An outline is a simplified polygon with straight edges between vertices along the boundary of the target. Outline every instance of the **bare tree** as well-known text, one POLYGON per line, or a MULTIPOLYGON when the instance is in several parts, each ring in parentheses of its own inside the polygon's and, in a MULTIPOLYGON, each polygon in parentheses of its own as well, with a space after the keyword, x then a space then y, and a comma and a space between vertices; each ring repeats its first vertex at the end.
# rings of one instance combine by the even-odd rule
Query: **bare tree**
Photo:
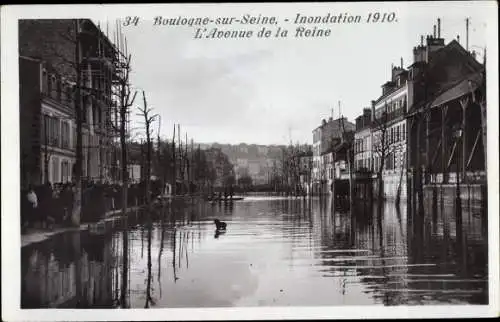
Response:
POLYGON ((388 137, 388 115, 386 107, 380 118, 375 117, 374 122, 375 128, 373 140, 373 151, 380 161, 376 170, 377 184, 378 196, 378 200, 380 201, 384 198, 383 185, 383 179, 382 177, 384 168, 385 168, 386 159, 390 154, 393 150, 388 137))
POLYGON ((396 205, 399 205, 401 200, 402 184, 404 171, 406 167, 406 159, 405 157, 402 163, 401 161, 399 181, 397 189, 396 198, 395 203, 396 201, 396 205))
POLYGON ((43 168, 44 174, 44 183, 48 183, 49 181, 49 164, 51 156, 52 153, 50 152, 48 148, 49 142, 48 133, 49 127, 48 120, 44 118, 43 121, 44 126, 43 128, 44 134, 43 132, 44 140, 44 170, 43 168))
POLYGON ((352 132, 346 132, 344 118, 342 115, 341 119, 343 138, 347 145, 346 150, 346 154, 347 164, 349 175, 349 196, 350 206, 352 207, 354 203, 354 189, 353 172, 354 156, 353 143, 353 139, 352 132))
POLYGON ((146 181, 146 202, 147 206, 151 205, 150 183, 151 177, 151 170, 152 148, 152 142, 151 137, 152 131, 151 126, 153 121, 159 116, 158 114, 150 115, 152 109, 147 106, 146 96, 143 90, 143 107, 138 107, 139 112, 141 112, 136 115, 144 117, 144 122, 146 134, 146 145, 147 143, 145 174, 146 178, 145 183, 146 181))
MULTIPOLYGON (((83 195, 82 181, 83 177, 83 161, 84 157, 83 148, 83 123, 90 125, 96 125, 87 120, 87 103, 99 101, 109 93, 107 88, 98 88, 86 85, 88 80, 86 74, 89 69, 89 57, 102 57, 110 58, 114 68, 111 84, 111 101, 117 104, 116 110, 109 110, 109 116, 115 115, 115 121, 120 120, 119 126, 106 117, 107 126, 120 135, 121 150, 122 179, 124 188, 122 196, 123 200, 123 211, 126 212, 127 200, 127 187, 128 183, 126 146, 127 128, 127 118, 129 109, 133 102, 135 94, 131 97, 129 78, 131 56, 122 53, 119 40, 117 45, 113 45, 111 57, 98 48, 90 47, 82 48, 81 25, 84 20, 74 19, 73 27, 64 32, 58 34, 63 40, 74 46, 74 57, 65 56, 58 48, 58 42, 47 43, 48 47, 52 49, 52 55, 58 59, 60 64, 67 66, 74 71, 74 75, 72 87, 73 88, 71 100, 73 101, 75 113, 76 133, 76 159, 73 174, 76 187, 74 191, 74 201, 72 215, 72 221, 73 225, 79 225, 80 219, 83 195)), ((87 157, 87 172, 90 168, 90 153, 87 157)), ((90 151, 90 143, 87 143, 87 150, 90 151)), ((102 179, 102 173, 100 169, 100 175, 102 179)), ((97 37, 102 37, 100 33, 97 37)))
POLYGON ((127 128, 128 116, 130 109, 134 102, 137 93, 135 90, 132 95, 129 79, 129 76, 131 68, 130 64, 131 62, 131 54, 127 57, 121 57, 121 74, 117 81, 117 96, 119 115, 119 128, 118 130, 120 139, 121 155, 120 161, 121 166, 122 188, 122 214, 127 213, 128 191, 128 184, 129 180, 128 169, 127 140, 128 134, 127 128))

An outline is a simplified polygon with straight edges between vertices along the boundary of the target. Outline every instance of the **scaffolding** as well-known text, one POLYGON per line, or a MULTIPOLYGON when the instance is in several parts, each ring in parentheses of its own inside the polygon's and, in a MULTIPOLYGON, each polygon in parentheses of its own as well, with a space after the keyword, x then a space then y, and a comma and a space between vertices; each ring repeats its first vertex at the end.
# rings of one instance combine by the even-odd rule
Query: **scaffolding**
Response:
MULTIPOLYGON (((121 30, 119 20, 116 21, 116 28, 113 33, 113 42, 109 37, 109 25, 106 21, 106 31, 101 30, 100 24, 96 25, 87 20, 88 25, 84 25, 80 32, 84 56, 82 72, 83 92, 85 110, 84 131, 92 140, 87 142, 84 146, 84 158, 87 164, 86 175, 88 179, 97 179, 102 182, 117 182, 121 181, 119 169, 119 126, 121 119, 119 111, 120 107, 120 93, 122 84, 126 83, 127 71, 129 64, 128 50, 126 40, 121 30), (97 166, 97 171, 92 168, 92 160, 97 166)), ((126 112, 126 132, 130 133, 130 111, 126 112)))

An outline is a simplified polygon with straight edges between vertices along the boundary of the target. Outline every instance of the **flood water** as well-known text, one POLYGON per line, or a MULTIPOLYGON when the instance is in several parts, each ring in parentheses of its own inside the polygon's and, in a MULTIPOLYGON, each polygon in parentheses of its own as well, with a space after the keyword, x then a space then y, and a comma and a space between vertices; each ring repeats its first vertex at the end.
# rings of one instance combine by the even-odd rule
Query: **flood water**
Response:
POLYGON ((485 217, 466 210, 457 222, 453 207, 445 207, 436 213, 421 217, 408 214, 405 205, 386 204, 379 214, 375 207, 359 203, 352 213, 335 207, 331 200, 258 197, 249 197, 230 205, 197 204, 157 211, 152 215, 133 213, 129 216, 129 228, 116 230, 106 235, 91 235, 87 232, 74 232, 58 235, 44 242, 22 248, 22 308, 55 307, 83 308, 112 307, 146 308, 254 306, 385 305, 458 304, 488 304, 487 225, 485 217), (215 232, 214 217, 227 222, 227 231, 221 235, 215 232))

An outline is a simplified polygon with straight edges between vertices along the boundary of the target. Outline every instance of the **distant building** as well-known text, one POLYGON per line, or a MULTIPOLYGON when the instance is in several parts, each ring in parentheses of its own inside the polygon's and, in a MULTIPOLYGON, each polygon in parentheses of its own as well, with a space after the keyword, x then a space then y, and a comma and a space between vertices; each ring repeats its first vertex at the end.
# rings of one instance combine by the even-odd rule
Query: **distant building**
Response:
POLYGON ((312 178, 313 156, 312 149, 311 151, 305 152, 299 157, 299 167, 300 185, 305 193, 309 196, 312 192, 312 178))
POLYGON ((142 179, 141 174, 142 172, 141 165, 137 164, 130 164, 128 165, 129 181, 131 183, 139 183, 141 180, 142 179))

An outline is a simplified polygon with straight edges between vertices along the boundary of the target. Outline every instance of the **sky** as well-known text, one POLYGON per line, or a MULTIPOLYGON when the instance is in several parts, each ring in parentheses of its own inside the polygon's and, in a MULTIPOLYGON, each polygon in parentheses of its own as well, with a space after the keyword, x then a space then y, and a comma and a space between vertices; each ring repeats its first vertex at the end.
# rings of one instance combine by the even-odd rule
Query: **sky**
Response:
MULTIPOLYGON (((193 5, 173 10, 158 10, 154 16, 142 16, 137 26, 122 28, 132 60, 131 82, 136 89, 145 91, 148 103, 161 117, 161 137, 171 138, 174 124, 181 124, 182 138, 186 134, 196 142, 267 144, 285 144, 291 142, 312 143, 312 130, 318 126, 323 118, 338 117, 340 113, 352 121, 381 94, 381 85, 390 79, 391 64, 399 65, 402 57, 404 68, 412 64, 412 48, 419 43, 421 35, 432 34, 437 18, 441 18, 441 34, 447 43, 460 34, 461 43, 465 46, 465 17, 470 18, 469 43, 471 48, 482 53, 486 43, 486 29, 488 25, 483 8, 462 4, 416 3, 395 3, 372 5, 353 3, 349 4, 287 5, 267 5, 241 6, 235 5, 205 6, 193 5), (153 26, 153 17, 159 15, 165 18, 209 16, 239 16, 245 14, 277 15, 281 21, 285 18, 293 19, 296 13, 307 15, 321 15, 344 12, 366 16, 373 8, 383 12, 396 11, 397 23, 361 24, 337 24, 317 26, 331 28, 331 37, 302 39, 293 37, 297 25, 283 22, 279 24, 290 31, 289 38, 251 39, 194 39, 194 27, 170 26, 153 26)), ((154 124, 156 136, 158 124, 154 124)))

